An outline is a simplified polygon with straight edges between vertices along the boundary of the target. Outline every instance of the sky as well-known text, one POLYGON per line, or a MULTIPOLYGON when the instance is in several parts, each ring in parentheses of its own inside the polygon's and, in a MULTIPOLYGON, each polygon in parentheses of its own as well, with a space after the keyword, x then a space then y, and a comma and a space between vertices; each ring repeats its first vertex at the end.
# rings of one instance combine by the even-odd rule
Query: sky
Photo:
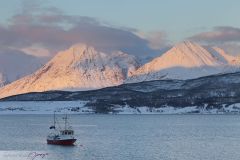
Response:
POLYGON ((16 50, 35 56, 40 57, 44 57, 53 56, 58 51, 64 49, 76 43, 87 43, 104 51, 120 50, 134 54, 144 54, 158 52, 176 43, 186 40, 192 40, 207 45, 216 45, 226 50, 231 54, 236 55, 240 54, 240 23, 239 19, 240 11, 239 7, 240 5, 240 0, 140 0, 67 0, 10 0, 1 2, 0 17, 0 53, 2 48, 16 50))
POLYGON ((57 6, 68 13, 77 15, 81 15, 99 18, 100 19, 119 26, 135 28, 145 32, 158 31, 163 31, 167 32, 173 41, 180 41, 194 33, 201 31, 204 31, 216 26, 227 26, 240 27, 240 21, 238 21, 238 17, 240 14, 240 0, 120 0, 110 0, 98 1, 94 0, 84 1, 79 0, 71 1, 60 1, 52 1, 51 5, 57 6))

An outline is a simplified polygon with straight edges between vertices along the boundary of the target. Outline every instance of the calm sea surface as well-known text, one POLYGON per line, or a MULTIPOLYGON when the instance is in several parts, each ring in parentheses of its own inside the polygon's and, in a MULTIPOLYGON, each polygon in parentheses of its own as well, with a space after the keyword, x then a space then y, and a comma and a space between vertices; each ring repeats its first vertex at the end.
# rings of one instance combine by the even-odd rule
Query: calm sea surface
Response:
POLYGON ((240 116, 236 115, 70 115, 70 121, 74 129, 78 140, 75 146, 69 147, 46 145, 46 137, 49 131, 49 127, 52 121, 52 115, 0 115, 0 158, 5 160, 22 159, 48 160, 52 159, 65 160, 240 160, 240 116))

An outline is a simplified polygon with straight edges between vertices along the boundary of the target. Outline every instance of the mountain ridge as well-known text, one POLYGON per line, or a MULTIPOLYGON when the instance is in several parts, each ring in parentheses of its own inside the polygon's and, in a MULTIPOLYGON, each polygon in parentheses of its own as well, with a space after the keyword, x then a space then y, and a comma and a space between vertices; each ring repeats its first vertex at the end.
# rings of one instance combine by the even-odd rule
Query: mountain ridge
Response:
POLYGON ((136 57, 120 51, 105 53, 98 51, 94 48, 85 44, 77 44, 64 51, 61 51, 46 64, 34 73, 1 88, 0 89, 0 98, 29 92, 39 92, 53 90, 67 90, 71 91, 80 90, 89 90, 120 85, 124 83, 134 83, 146 81, 169 79, 176 79, 181 80, 192 79, 211 75, 235 72, 239 71, 239 64, 236 57, 229 55, 219 48, 202 46, 196 43, 188 41, 181 42, 162 55, 141 66, 140 66, 136 57))

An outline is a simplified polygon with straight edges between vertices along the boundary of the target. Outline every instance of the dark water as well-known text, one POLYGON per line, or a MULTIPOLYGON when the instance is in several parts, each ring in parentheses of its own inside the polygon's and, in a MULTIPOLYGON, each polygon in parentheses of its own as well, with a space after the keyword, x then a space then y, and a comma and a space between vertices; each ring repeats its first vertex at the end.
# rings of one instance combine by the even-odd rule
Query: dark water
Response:
MULTIPOLYGON (((0 156, 0 159, 14 159, 8 157, 18 156, 18 154, 28 154, 34 152, 41 154, 49 154, 44 157, 35 157, 36 160, 41 159, 76 160, 201 160, 240 160, 240 116, 226 115, 71 115, 71 123, 76 133, 77 142, 75 146, 71 147, 55 146, 46 144, 46 136, 48 133, 48 128, 52 120, 52 116, 48 115, 2 115, 0 118, 0 138, 1 142, 0 149, 0 154, 8 153, 9 154, 0 156)), ((26 159, 30 157, 19 156, 18 159, 26 159)))

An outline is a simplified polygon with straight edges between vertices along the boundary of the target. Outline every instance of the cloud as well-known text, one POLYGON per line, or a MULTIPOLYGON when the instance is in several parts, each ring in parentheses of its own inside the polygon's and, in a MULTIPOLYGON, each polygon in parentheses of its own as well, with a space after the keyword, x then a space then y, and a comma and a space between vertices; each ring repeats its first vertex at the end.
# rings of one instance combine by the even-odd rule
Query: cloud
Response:
POLYGON ((169 42, 167 41, 167 37, 166 33, 157 31, 153 32, 136 32, 135 34, 142 38, 147 40, 150 48, 157 50, 160 50, 167 46, 169 46, 169 42))
POLYGON ((23 48, 20 50, 26 54, 31 55, 38 57, 46 57, 50 56, 50 54, 49 50, 48 50, 41 46, 35 45, 29 47, 23 48))
POLYGON ((228 52, 234 55, 239 55, 240 53, 240 28, 233 27, 227 26, 217 26, 219 27, 214 27, 211 31, 205 32, 200 33, 188 38, 189 39, 198 42, 210 45, 216 45, 222 48, 228 52))
POLYGON ((15 15, 9 19, 9 24, 6 26, 0 25, 0 47, 2 46, 12 48, 19 49, 33 55, 42 57, 39 46, 43 47, 42 51, 44 50, 43 54, 45 55, 53 56, 57 51, 65 49, 76 43, 85 43, 94 47, 100 50, 108 52, 109 51, 118 50, 139 56, 156 52, 164 46, 165 35, 160 32, 146 37, 142 37, 134 33, 135 29, 113 27, 103 23, 94 18, 83 16, 73 16, 67 15, 58 9, 53 7, 42 7, 41 4, 30 1, 24 1, 22 9, 22 12, 15 15), (32 52, 38 48, 36 53, 32 52))
POLYGON ((10 82, 15 80, 25 75, 29 74, 33 72, 42 65, 45 61, 44 59, 35 57, 30 55, 26 55, 25 53, 18 50, 6 48, 1 48, 0 53, 0 74, 2 74, 7 82, 10 82))
POLYGON ((212 43, 216 43, 233 42, 240 42, 240 28, 231 27, 227 26, 221 26, 217 27, 214 27, 212 31, 200 33, 189 38, 196 41, 212 43))
POLYGON ((228 52, 226 53, 229 53, 233 55, 238 56, 240 57, 240 43, 236 42, 235 43, 233 42, 231 43, 216 44, 216 45, 222 48, 226 51, 228 52))

